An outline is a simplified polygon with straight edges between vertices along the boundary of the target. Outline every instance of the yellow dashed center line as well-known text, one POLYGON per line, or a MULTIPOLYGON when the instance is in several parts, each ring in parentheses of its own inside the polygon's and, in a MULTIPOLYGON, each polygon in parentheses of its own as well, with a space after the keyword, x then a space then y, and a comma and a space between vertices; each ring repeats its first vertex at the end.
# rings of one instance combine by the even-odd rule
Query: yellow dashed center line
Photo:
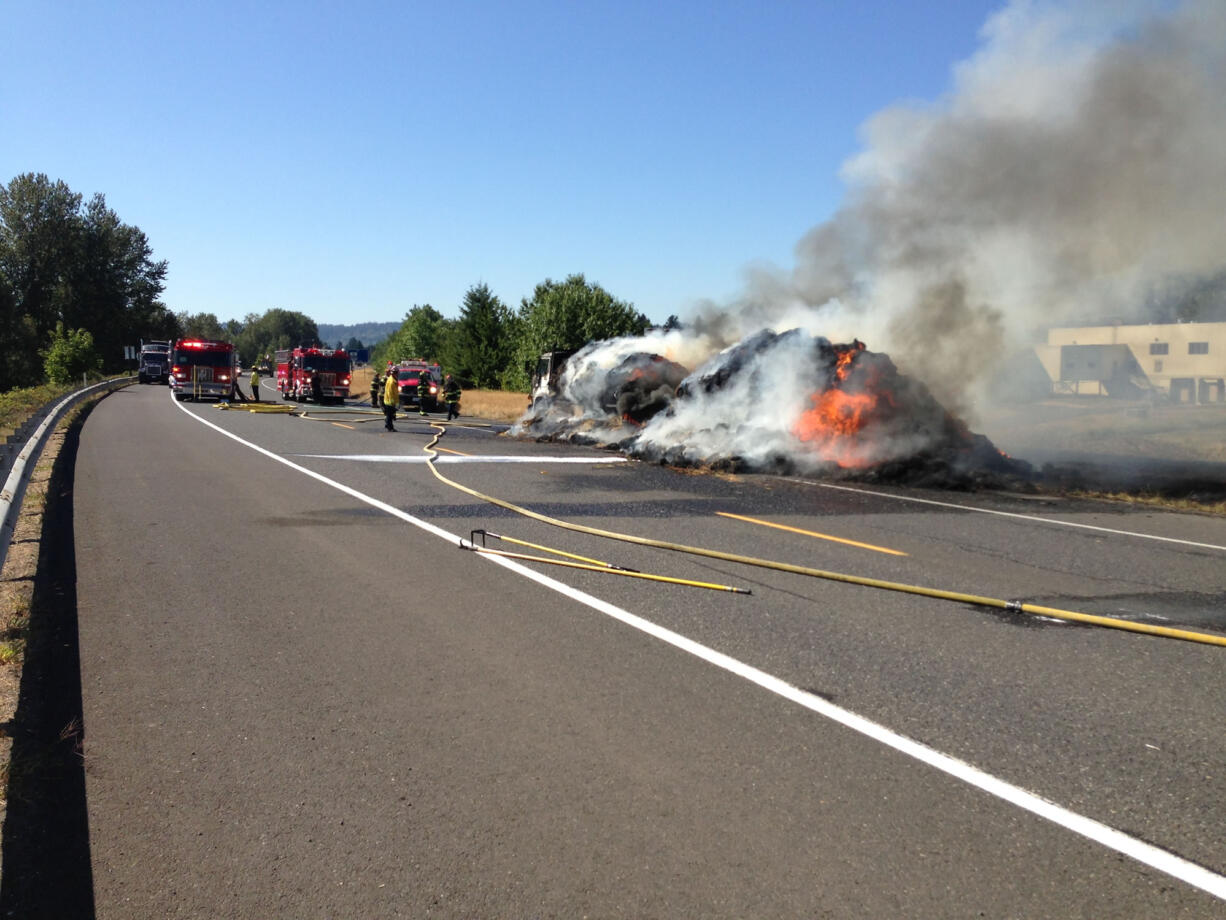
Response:
POLYGON ((893 555, 902 556, 907 556, 908 553, 892 549, 838 537, 762 520, 723 512, 715 512, 720 516, 817 538, 893 555))

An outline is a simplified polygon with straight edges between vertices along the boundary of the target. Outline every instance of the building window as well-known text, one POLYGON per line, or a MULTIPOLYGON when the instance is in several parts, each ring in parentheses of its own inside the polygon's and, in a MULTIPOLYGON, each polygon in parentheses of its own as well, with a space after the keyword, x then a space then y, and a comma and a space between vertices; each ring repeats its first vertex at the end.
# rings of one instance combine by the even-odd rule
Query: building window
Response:
POLYGON ((1188 346, 1188 354, 1209 354, 1209 342, 1190 342, 1188 346))
POLYGON ((1169 352, 1169 343, 1151 343, 1149 346, 1149 351, 1150 355, 1167 355, 1169 352))
POLYGON ((1163 369, 1163 361, 1159 360, 1156 360, 1153 362, 1154 366, 1154 373, 1161 373, 1163 369))

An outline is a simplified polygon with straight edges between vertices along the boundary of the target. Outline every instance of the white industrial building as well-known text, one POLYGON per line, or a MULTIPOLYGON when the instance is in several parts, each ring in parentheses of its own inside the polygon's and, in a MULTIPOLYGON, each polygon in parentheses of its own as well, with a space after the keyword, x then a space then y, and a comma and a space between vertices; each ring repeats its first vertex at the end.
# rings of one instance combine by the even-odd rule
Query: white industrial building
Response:
POLYGON ((1049 379, 1052 393, 1098 394, 1128 398, 1155 397, 1182 403, 1226 403, 1226 322, 1188 323, 1062 327, 1049 329, 1046 344, 1035 346, 1035 353, 1049 379))

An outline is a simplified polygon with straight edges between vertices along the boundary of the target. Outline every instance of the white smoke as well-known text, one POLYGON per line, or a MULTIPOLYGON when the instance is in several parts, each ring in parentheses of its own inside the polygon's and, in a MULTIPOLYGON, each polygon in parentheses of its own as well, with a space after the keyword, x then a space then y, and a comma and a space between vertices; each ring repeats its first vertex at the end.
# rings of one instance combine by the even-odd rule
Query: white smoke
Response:
MULTIPOLYGON (((872 116, 863 129, 865 149, 843 166, 848 193, 842 208, 799 241, 792 270, 755 267, 743 295, 732 304, 700 306, 681 335, 615 342, 590 349, 584 361, 610 366, 634 351, 662 354, 691 368, 761 329, 801 329, 839 343, 859 338, 926 383, 957 411, 1008 351, 1048 323, 1138 316, 1152 294, 1175 281, 1220 273, 1226 265, 1226 1, 1096 0, 1066 3, 1017 0, 991 17, 983 27, 981 50, 955 68, 951 92, 927 104, 900 104, 872 116)), ((787 352, 766 357, 753 385, 778 387, 767 393, 736 386, 652 420, 640 437, 673 444, 728 437, 722 449, 742 453, 787 448, 795 416, 807 407, 814 382, 787 352)))
POLYGON ((1226 4, 1219 0, 1192 0, 1182 3, 1107 1, 1071 3, 1014 2, 986 22, 980 51, 955 69, 953 90, 927 105, 903 104, 877 113, 864 127, 865 149, 843 167, 849 194, 838 212, 799 241, 794 270, 754 269, 745 295, 734 304, 701 308, 698 325, 717 329, 727 343, 765 327, 813 329, 836 341, 859 337, 948 394, 951 376, 963 385, 993 366, 1004 350, 1047 323, 1138 315, 1148 296, 1175 278, 1219 273, 1226 262, 1226 4))
MULTIPOLYGON (((653 416, 638 435, 635 446, 645 452, 662 454, 671 447, 680 446, 681 452, 677 459, 693 464, 704 463, 733 453, 755 467, 767 466, 771 457, 811 458, 812 452, 805 449, 793 432, 799 417, 809 405, 795 394, 812 394, 820 388, 819 371, 824 370, 815 362, 811 339, 807 336, 779 336, 770 346, 751 353, 730 385, 708 391, 695 387, 685 399, 674 402, 671 411, 653 416)), ((722 355, 716 355, 696 369, 689 379, 693 381, 715 372, 722 355)))
POLYGON ((857 334, 936 386, 959 367, 972 379, 993 365, 1005 346, 1047 323, 1136 313, 1150 292, 1172 277, 1219 272, 1226 261, 1226 7, 1219 0, 1192 0, 1182 3, 1013 3, 987 21, 982 50, 956 69, 953 92, 928 107, 899 106, 877 114, 865 127, 866 149, 844 166, 848 200, 834 217, 801 240, 791 281, 797 299, 818 309, 837 297, 843 321, 849 311, 865 321, 857 334))

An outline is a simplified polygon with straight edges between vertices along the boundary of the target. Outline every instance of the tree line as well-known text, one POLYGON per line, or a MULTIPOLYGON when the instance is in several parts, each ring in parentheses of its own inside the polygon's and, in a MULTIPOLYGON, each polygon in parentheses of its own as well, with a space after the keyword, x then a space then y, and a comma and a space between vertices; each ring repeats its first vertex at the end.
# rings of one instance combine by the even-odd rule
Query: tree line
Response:
POLYGON ((318 341, 315 321, 296 311, 277 309, 222 323, 213 313, 173 313, 162 301, 168 262, 155 259, 148 238, 141 228, 124 223, 98 193, 87 201, 61 181, 51 181, 45 174, 25 173, 0 186, 0 391, 50 381, 63 383, 80 378, 83 372, 115 373, 132 367, 124 348, 149 340, 171 340, 189 335, 234 341, 245 364, 276 348, 318 341))
MULTIPOLYGON (((67 382, 86 372, 116 373, 132 367, 123 350, 144 340, 169 340, 190 336, 233 341, 245 366, 280 348, 311 344, 363 347, 360 341, 321 343, 316 322, 300 312, 278 308, 222 322, 215 313, 174 313, 162 301, 168 262, 155 259, 148 238, 140 228, 123 223, 99 193, 88 199, 43 174, 25 173, 0 186, 0 391, 44 381, 67 382)), ((398 329, 373 349, 372 364, 418 357, 438 362, 469 386, 526 390, 537 356, 546 351, 576 349, 593 340, 645 332, 650 324, 646 316, 579 273, 558 282, 547 278, 513 311, 482 282, 466 292, 457 318, 447 318, 430 304, 413 306, 398 329)))
POLYGON ((546 351, 574 350, 591 341, 621 336, 642 334, 651 324, 646 316, 578 273, 560 282, 548 279, 536 286, 531 297, 522 299, 519 309, 513 311, 482 282, 466 291, 457 319, 446 318, 430 304, 413 306, 399 329, 373 349, 372 362, 378 366, 412 357, 438 362, 467 386, 492 389, 526 390, 538 356, 546 351))
POLYGON ((44 380, 46 360, 85 350, 89 369, 119 369, 124 361, 123 347, 144 338, 167 336, 175 324, 171 313, 160 300, 168 263, 154 259, 147 236, 138 228, 123 223, 99 193, 87 201, 61 181, 52 182, 44 174, 22 174, 0 188, 0 390, 40 383, 44 380))

